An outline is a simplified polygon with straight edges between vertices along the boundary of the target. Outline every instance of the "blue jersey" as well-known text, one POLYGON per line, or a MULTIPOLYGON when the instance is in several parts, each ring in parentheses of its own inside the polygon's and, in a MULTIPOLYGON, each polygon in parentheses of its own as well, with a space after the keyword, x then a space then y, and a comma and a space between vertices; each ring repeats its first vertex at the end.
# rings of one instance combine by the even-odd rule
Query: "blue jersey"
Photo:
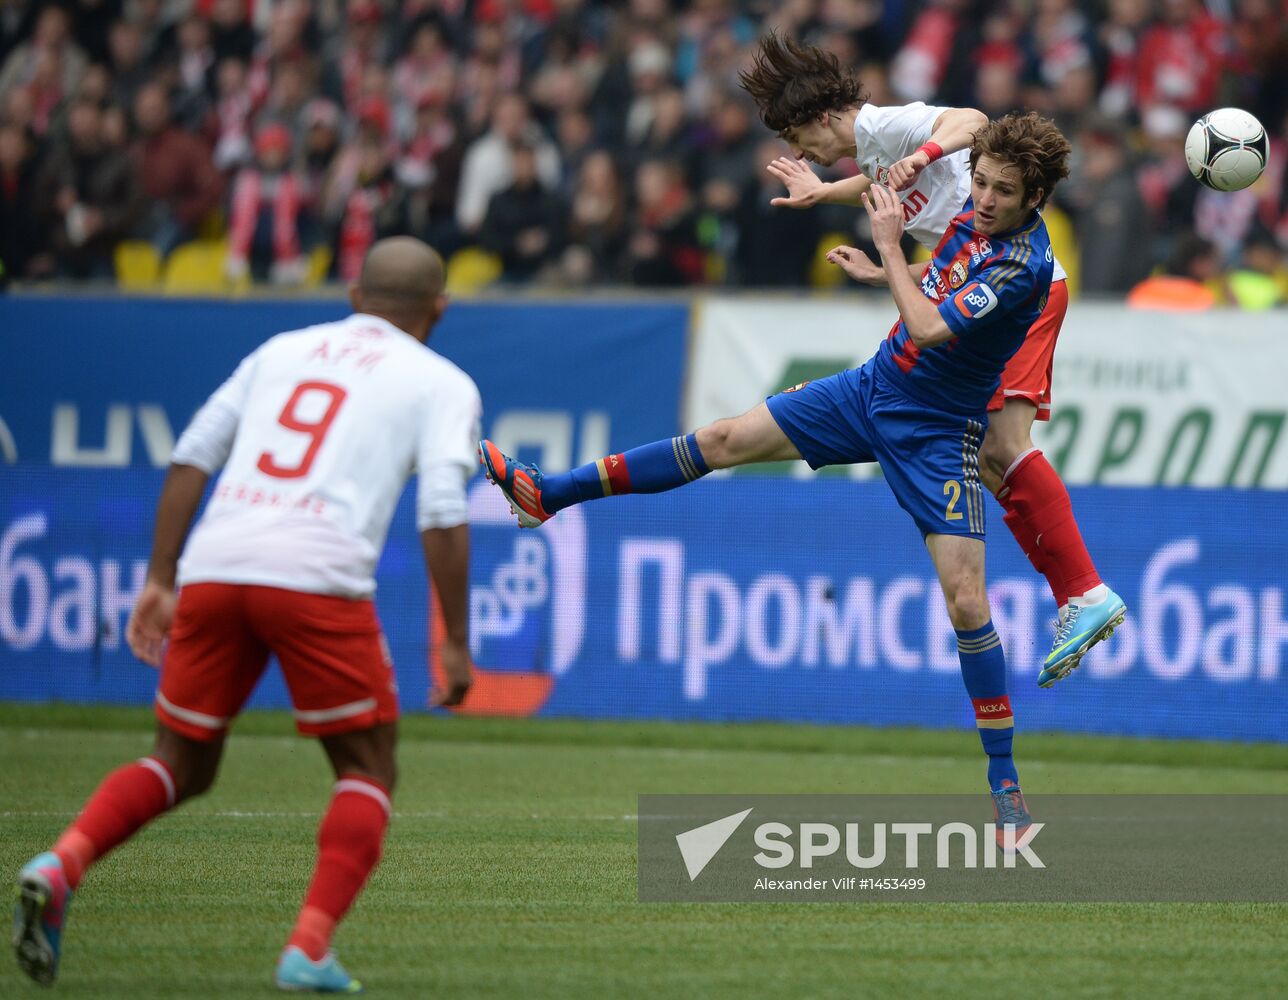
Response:
POLYGON ((922 292, 935 303, 954 337, 934 347, 919 349, 913 342, 901 317, 875 356, 876 367, 895 390, 917 402, 951 413, 969 415, 984 413, 998 386, 1002 371, 1044 309, 1052 279, 1053 256, 1045 224, 1037 212, 1020 228, 1002 234, 986 236, 973 229, 974 206, 971 200, 950 223, 922 277, 922 292))

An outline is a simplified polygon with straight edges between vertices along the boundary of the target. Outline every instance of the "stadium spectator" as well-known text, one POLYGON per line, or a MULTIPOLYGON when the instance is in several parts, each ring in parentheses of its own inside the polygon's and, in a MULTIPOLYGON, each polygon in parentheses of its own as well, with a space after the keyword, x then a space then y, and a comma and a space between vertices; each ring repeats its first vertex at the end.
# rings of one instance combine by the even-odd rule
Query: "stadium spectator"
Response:
POLYGON ((756 180, 757 166, 754 156, 758 138, 763 132, 754 133, 755 117, 745 98, 739 94, 726 92, 714 99, 707 136, 696 159, 698 184, 708 186, 718 181, 729 185, 738 196, 756 180))
POLYGON ((1151 276, 1134 287, 1127 296, 1127 303, 1131 308, 1176 311, 1200 311, 1213 308, 1218 300, 1212 286, 1219 282, 1220 270, 1219 257, 1215 247, 1208 241, 1191 232, 1180 237, 1163 273, 1151 276))
POLYGON ((205 122, 204 130, 213 150, 212 158, 214 166, 220 171, 231 172, 249 163, 252 158, 251 130, 254 107, 246 85, 248 70, 246 62, 238 56, 230 56, 220 60, 216 68, 216 95, 214 105, 205 122))
POLYGON ((36 185, 37 165, 34 142, 24 130, 14 125, 0 123, 0 274, 5 278, 39 277, 52 271, 53 262, 46 250, 46 230, 36 211, 36 185))
POLYGON ((1162 0, 1162 22, 1152 26, 1144 34, 1139 55, 1136 100, 1141 107, 1164 105, 1195 115, 1211 108, 1216 100, 1223 60, 1223 28, 1220 22, 1206 11, 1199 0, 1162 0))
POLYGON ((568 226, 568 244, 562 259, 562 279, 567 285, 582 286, 597 283, 611 283, 621 280, 622 249, 626 234, 627 211, 621 179, 611 154, 604 150, 598 150, 585 157, 572 190, 568 226))
POLYGON ((136 173, 124 150, 107 147, 103 134, 103 111, 90 101, 76 101, 68 113, 68 142, 53 149, 40 170, 35 201, 38 212, 47 226, 59 277, 110 279, 113 275, 113 249, 126 236, 143 212, 143 192, 136 173))
POLYGON ((1117 118, 1124 118, 1136 104, 1139 56, 1141 40, 1150 18, 1150 0, 1108 0, 1106 21, 1099 27, 1098 38, 1103 69, 1103 84, 1099 99, 1099 107, 1104 114, 1117 118))
POLYGON ((891 66, 891 86, 897 97, 909 101, 928 101, 934 96, 946 74, 953 51, 954 38, 959 30, 960 11, 966 6, 965 0, 931 0, 912 20, 908 33, 891 66))
POLYGON ((405 193, 396 184, 390 147, 375 130, 364 130, 354 147, 346 149, 343 162, 333 173, 332 181, 323 198, 329 212, 325 220, 336 228, 335 272, 338 278, 346 284, 356 280, 367 251, 378 238, 404 232, 405 193))
POLYGON ((136 92, 151 78, 152 69, 148 62, 143 34, 139 26, 134 22, 122 19, 114 23, 109 30, 109 63, 113 80, 111 98, 114 103, 124 108, 132 108, 136 92))
POLYGON ((543 184, 538 175, 535 147, 520 140, 512 151, 512 184, 491 198, 479 235, 482 247, 501 256, 503 281, 514 283, 526 283, 539 275, 543 268, 556 259, 562 248, 564 205, 556 192, 543 184))
POLYGON ((382 28, 382 12, 378 4, 367 0, 353 0, 348 7, 348 25, 336 59, 335 67, 338 73, 338 96, 346 110, 354 111, 363 95, 363 82, 369 68, 383 63, 387 54, 388 44, 382 28))
POLYGON ((636 166, 648 160, 673 160, 684 165, 687 175, 689 162, 695 153, 689 130, 689 120, 682 91, 675 87, 666 87, 657 94, 653 104, 651 119, 645 132, 627 146, 630 161, 636 166))
POLYGON ((125 0, 74 0, 69 9, 72 32, 76 42, 91 62, 105 62, 108 57, 107 41, 110 25, 122 16, 125 0))
POLYGON ((671 56, 665 47, 656 41, 650 41, 638 46, 630 55, 631 93, 629 104, 626 110, 624 127, 626 140, 634 145, 640 143, 651 127, 660 95, 670 80, 671 66, 671 56))
POLYGON ((571 198, 579 175, 586 160, 600 147, 591 116, 582 108, 571 108, 560 113, 555 124, 555 134, 561 161, 561 173, 560 192, 567 198, 571 198))
POLYGON ((744 192, 737 213, 737 262, 739 283, 752 288, 783 286, 803 287, 808 285, 813 258, 822 234, 821 215, 818 211, 795 213, 770 204, 771 200, 782 195, 782 183, 766 169, 767 165, 782 154, 782 145, 777 139, 764 139, 757 145, 753 160, 757 166, 756 183, 744 192))
POLYGON ((1151 265, 1149 215, 1141 199, 1123 129, 1107 118, 1089 121, 1077 136, 1079 155, 1070 177, 1062 186, 1060 204, 1072 215, 1079 244, 1081 289, 1086 294, 1126 293, 1148 274, 1151 265))
POLYGON ((1146 158, 1137 175, 1142 199, 1150 214, 1154 236, 1151 262, 1161 262, 1170 259, 1177 234, 1193 229, 1195 208, 1200 188, 1189 171, 1184 157, 1184 140, 1187 124, 1183 115, 1173 108, 1158 106, 1144 111, 1142 126, 1148 144, 1146 158))
POLYGON ((416 112, 414 130, 404 147, 398 169, 401 180, 415 192, 407 208, 413 217, 408 219, 409 231, 445 253, 452 253, 462 244, 455 213, 465 146, 461 128, 452 114, 449 103, 440 95, 434 93, 422 97, 416 112))
POLYGON ((513 159, 515 147, 521 142, 533 146, 538 176, 543 184, 552 190, 558 187, 560 171, 558 150, 531 119, 526 98, 517 94, 506 94, 500 98, 493 113, 491 129, 468 147, 463 160, 457 206, 457 221, 463 233, 470 237, 475 236, 483 222, 490 198, 513 183, 513 159))
POLYGON ((699 283, 705 278, 705 258, 697 235, 697 215, 681 164, 672 160, 651 160, 641 165, 635 175, 635 212, 633 216, 628 244, 628 273, 633 283, 642 286, 673 286, 699 283))
MULTIPOLYGON (((51 5, 43 7, 36 21, 32 38, 13 48, 0 71, 0 102, 13 90, 30 84, 39 72, 48 73, 56 71, 58 92, 67 95, 72 94, 87 63, 86 55, 71 37, 69 15, 61 6, 51 5)), ((51 86, 54 81, 46 81, 42 86, 51 86)))
POLYGON ((164 258, 179 244, 195 237, 201 224, 222 200, 223 180, 212 164, 209 150, 201 140, 172 123, 169 97, 162 83, 152 82, 139 89, 134 102, 134 122, 137 133, 133 153, 148 200, 147 209, 136 230, 136 235, 152 243, 164 258))
POLYGON ((164 59, 165 78, 173 88, 174 116, 184 127, 194 131, 200 128, 209 110, 214 88, 216 53, 212 40, 210 23, 206 19, 196 15, 188 15, 179 24, 176 32, 177 48, 164 59))
POLYGON ((281 124, 270 124, 260 129, 255 138, 255 164, 238 172, 232 191, 229 225, 229 245, 226 267, 227 277, 235 283, 250 274, 256 281, 270 280, 275 284, 297 284, 303 279, 306 269, 300 233, 304 203, 303 184, 290 168, 292 147, 291 133, 281 124))
POLYGON ((411 31, 404 54, 396 64, 392 80, 397 102, 394 109, 401 135, 412 131, 417 110, 424 101, 437 103, 441 106, 450 100, 456 88, 456 59, 447 42, 441 21, 433 17, 428 17, 415 24, 411 31))
POLYGON ((1262 230, 1252 234, 1243 247, 1241 264, 1227 275, 1226 286, 1233 304, 1244 310, 1263 310, 1283 305, 1288 298, 1288 270, 1285 266, 1285 255, 1271 234, 1262 230))
POLYGON ((257 124, 277 123, 282 125, 292 132, 293 141, 297 144, 303 139, 303 112, 315 90, 313 83, 314 73, 311 61, 305 55, 278 61, 272 74, 267 94, 256 117, 257 124))
POLYGON ((248 62, 254 50, 256 40, 254 30, 249 20, 250 5, 243 0, 212 0, 198 4, 198 12, 205 14, 203 7, 208 9, 212 32, 212 42, 218 60, 234 57, 248 62))
POLYGON ((325 183, 341 145, 342 114, 338 106, 327 98, 315 97, 302 109, 300 125, 303 137, 298 149, 297 170, 304 184, 305 200, 315 212, 319 212, 325 183))
POLYGON ((38 136, 43 137, 49 132, 68 93, 65 89, 62 50, 54 48, 45 48, 36 52, 33 58, 30 78, 19 88, 27 101, 30 127, 38 136))

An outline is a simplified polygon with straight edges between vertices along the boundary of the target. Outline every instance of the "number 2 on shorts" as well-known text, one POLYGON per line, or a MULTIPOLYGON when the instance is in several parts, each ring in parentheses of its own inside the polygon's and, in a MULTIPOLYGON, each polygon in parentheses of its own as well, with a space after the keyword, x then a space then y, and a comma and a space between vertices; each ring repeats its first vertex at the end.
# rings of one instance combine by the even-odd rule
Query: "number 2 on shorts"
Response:
POLYGON ((949 480, 944 483, 943 494, 950 497, 946 508, 945 519, 950 521, 962 519, 963 514, 955 509, 961 496, 962 488, 960 482, 956 480, 949 480))
POLYGON ((257 462, 257 468, 267 475, 284 479, 302 478, 307 475, 322 444, 323 440, 347 395, 344 389, 331 383, 316 381, 304 381, 296 386, 278 417, 278 423, 289 430, 311 436, 310 443, 297 464, 293 466, 279 466, 268 451, 261 453, 257 462), (325 411, 317 420, 303 420, 297 412, 301 402, 309 393, 322 393, 330 398, 325 411))

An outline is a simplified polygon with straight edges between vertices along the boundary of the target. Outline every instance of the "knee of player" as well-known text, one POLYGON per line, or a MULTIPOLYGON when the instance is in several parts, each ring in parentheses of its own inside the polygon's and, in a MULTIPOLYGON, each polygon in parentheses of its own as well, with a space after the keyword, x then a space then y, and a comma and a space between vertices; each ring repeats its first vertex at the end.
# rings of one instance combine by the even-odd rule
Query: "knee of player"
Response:
POLYGON ((945 593, 948 617, 956 630, 971 630, 983 627, 990 619, 990 611, 985 590, 981 582, 969 581, 962 584, 945 593))
POLYGON ((703 458, 709 468, 715 469, 727 467, 732 464, 732 450, 734 427, 734 421, 726 418, 718 420, 713 423, 699 429, 696 433, 696 441, 703 458))

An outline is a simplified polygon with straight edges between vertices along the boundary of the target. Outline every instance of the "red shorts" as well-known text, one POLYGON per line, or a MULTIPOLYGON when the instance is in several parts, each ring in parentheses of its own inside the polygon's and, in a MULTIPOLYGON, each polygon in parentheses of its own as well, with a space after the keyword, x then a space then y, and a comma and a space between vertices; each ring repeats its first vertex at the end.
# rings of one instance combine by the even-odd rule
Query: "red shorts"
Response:
POLYGON ((155 713, 165 726, 189 738, 206 742, 221 736, 241 709, 265 670, 270 653, 277 655, 293 704, 297 727, 301 733, 324 735, 355 731, 394 721, 398 715, 396 684, 387 647, 372 602, 261 586, 198 582, 181 589, 155 701, 155 713))
POLYGON ((1068 293, 1066 280, 1061 279, 1051 284, 1046 307, 1027 333, 1025 341, 1006 366, 1002 374, 999 388, 987 407, 988 411, 1000 410, 1008 400, 1017 398, 1027 400, 1037 408, 1035 420, 1049 420, 1051 412, 1051 392, 1053 357, 1059 332, 1068 307, 1068 293))

